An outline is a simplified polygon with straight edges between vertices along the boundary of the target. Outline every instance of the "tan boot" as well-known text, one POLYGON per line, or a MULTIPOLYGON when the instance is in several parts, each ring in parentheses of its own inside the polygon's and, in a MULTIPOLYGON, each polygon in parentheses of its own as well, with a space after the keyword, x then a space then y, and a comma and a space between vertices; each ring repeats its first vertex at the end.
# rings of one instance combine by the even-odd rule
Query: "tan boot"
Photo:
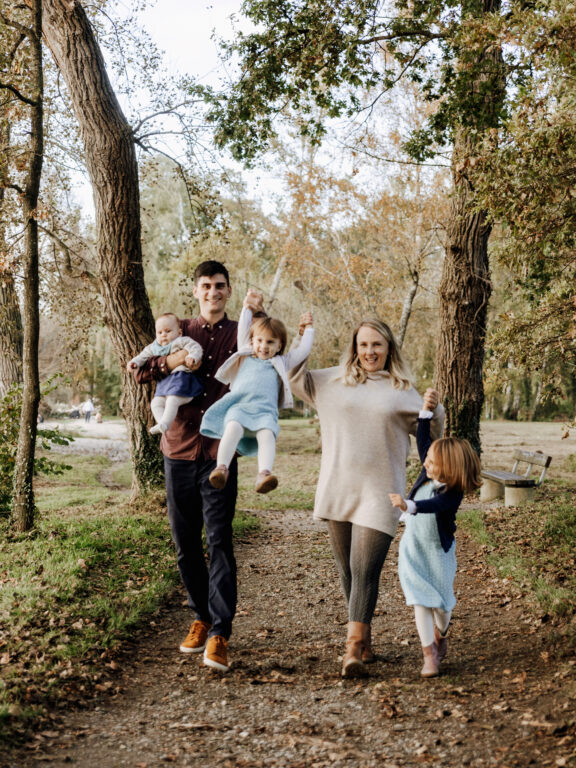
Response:
POLYGON ((348 622, 347 629, 347 636, 345 653, 343 659, 342 676, 347 678, 364 676, 368 673, 362 659, 362 655, 364 648, 364 638, 369 625, 359 622, 348 622))
POLYGON ((422 647, 424 661, 424 665, 421 671, 421 676, 427 678, 438 676, 439 672, 438 665, 438 660, 437 649, 435 643, 422 647))
POLYGON ((371 628, 371 624, 365 624, 366 629, 364 633, 363 640, 364 647, 362 653, 362 661, 366 664, 372 663, 376 661, 376 656, 374 652, 372 647, 371 628))
POLYGON ((440 633, 439 629, 435 625, 434 630, 434 640, 436 645, 437 651, 438 663, 442 662, 446 656, 447 652, 447 636, 440 633))

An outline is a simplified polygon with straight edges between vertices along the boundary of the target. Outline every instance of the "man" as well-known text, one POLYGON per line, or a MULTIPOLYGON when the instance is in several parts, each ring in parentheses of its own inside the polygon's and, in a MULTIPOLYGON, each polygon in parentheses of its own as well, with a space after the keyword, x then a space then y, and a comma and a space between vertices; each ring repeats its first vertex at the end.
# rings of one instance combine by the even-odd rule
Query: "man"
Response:
MULTIPOLYGON (((228 391, 228 387, 214 378, 219 366, 236 350, 237 323, 227 318, 225 307, 232 293, 227 268, 217 261, 205 261, 195 269, 193 293, 199 304, 200 314, 197 318, 181 321, 182 333, 197 341, 203 347, 203 358, 198 372, 204 382, 204 393, 179 408, 177 417, 168 431, 163 434, 160 446, 164 456, 169 521, 176 549, 179 572, 188 594, 188 602, 195 615, 187 637, 180 646, 180 651, 187 653, 204 652, 203 664, 221 671, 229 671, 228 640, 231 633, 237 598, 236 564, 233 551, 232 528, 237 492, 237 465, 235 459, 231 465, 228 483, 223 489, 214 489, 208 479, 216 464, 218 441, 200 435, 200 426, 205 410, 228 391), (209 555, 209 568, 205 560, 202 541, 203 526, 209 555)), ((136 381, 143 382, 162 379, 185 360, 187 350, 181 350, 165 357, 152 358, 135 372, 136 381)), ((262 313, 262 295, 251 291, 248 297, 253 313, 262 313)))

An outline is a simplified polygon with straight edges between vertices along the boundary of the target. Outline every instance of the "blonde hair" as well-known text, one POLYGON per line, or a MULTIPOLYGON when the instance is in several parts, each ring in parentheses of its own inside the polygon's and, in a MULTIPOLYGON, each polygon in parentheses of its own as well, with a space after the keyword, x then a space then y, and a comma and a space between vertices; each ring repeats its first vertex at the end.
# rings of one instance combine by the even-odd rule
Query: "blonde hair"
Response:
POLYGON ((281 345, 278 354, 282 354, 283 353, 287 343, 287 331, 286 327, 282 321, 278 319, 270 317, 263 317, 254 319, 251 325, 249 334, 251 342, 254 332, 258 329, 264 329, 269 330, 273 337, 279 340, 281 345))
POLYGON ((481 468, 479 457, 467 440, 454 437, 447 437, 434 440, 429 449, 432 453, 432 457, 438 481, 444 483, 448 489, 455 489, 467 493, 479 488, 482 482, 480 474, 481 468))
POLYGON ((341 359, 344 367, 344 380, 346 384, 352 386, 363 383, 367 380, 368 374, 361 366, 357 350, 357 335, 362 327, 368 327, 374 329, 387 341, 389 346, 387 358, 383 369, 389 373, 393 381, 394 388, 405 390, 412 386, 412 377, 408 366, 403 357, 399 347, 389 326, 378 318, 368 318, 360 322, 353 332, 351 343, 341 359))

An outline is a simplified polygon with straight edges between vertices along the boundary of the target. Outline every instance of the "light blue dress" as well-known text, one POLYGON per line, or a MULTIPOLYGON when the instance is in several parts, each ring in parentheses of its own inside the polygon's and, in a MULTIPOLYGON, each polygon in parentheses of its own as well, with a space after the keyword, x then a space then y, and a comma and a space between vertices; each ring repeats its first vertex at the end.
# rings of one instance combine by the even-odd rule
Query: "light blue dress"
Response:
MULTIPOLYGON (((447 612, 452 611, 456 603, 453 587, 457 567, 454 541, 448 553, 444 551, 441 545, 435 514, 422 514, 406 515, 406 527, 399 546, 398 572, 407 605, 418 605, 430 608, 438 608, 447 612)), ((414 497, 414 501, 430 498, 433 492, 433 482, 427 482, 419 488, 414 497)))
POLYGON ((229 421, 238 421, 247 431, 236 448, 241 455, 257 455, 257 441, 253 433, 263 429, 270 429, 276 437, 279 431, 278 418, 278 403, 280 383, 279 375, 270 360, 263 360, 248 355, 243 360, 237 375, 232 383, 230 392, 212 405, 204 415, 200 430, 201 434, 218 439, 222 437, 225 426, 229 421))

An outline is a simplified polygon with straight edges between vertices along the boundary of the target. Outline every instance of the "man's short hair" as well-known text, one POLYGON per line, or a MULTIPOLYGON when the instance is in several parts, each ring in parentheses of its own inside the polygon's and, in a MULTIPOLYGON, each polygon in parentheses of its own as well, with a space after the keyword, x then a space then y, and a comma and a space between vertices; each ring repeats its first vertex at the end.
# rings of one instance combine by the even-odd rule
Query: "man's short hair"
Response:
POLYGON ((221 263, 215 260, 208 260, 199 264, 195 269, 193 279, 196 284, 201 277, 213 277, 219 273, 225 276, 228 287, 230 284, 229 273, 225 266, 221 263))

